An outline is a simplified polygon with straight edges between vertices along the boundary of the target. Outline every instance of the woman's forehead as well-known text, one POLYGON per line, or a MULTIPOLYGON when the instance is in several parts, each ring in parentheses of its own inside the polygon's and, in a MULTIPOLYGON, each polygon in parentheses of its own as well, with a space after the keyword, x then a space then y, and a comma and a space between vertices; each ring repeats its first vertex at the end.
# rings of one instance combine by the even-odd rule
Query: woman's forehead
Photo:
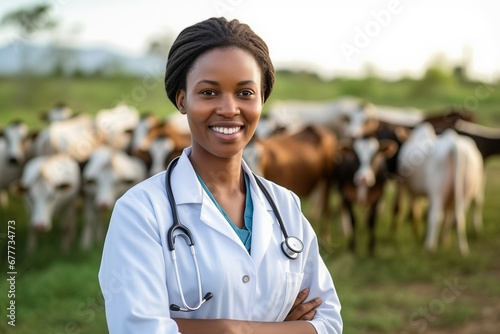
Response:
POLYGON ((215 79, 216 76, 223 75, 229 75, 233 77, 241 77, 243 81, 252 80, 259 84, 261 83, 261 70, 254 56, 246 50, 235 46, 229 47, 220 47, 206 51, 199 56, 194 62, 191 68, 187 74, 188 80, 190 76, 203 76, 205 80, 215 79))

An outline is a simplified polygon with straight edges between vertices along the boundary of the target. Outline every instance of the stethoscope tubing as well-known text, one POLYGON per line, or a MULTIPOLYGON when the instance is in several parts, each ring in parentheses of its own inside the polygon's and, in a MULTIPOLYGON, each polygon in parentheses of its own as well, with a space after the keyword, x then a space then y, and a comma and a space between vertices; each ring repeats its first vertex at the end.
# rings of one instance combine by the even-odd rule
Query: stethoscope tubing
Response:
MULTIPOLYGON (((214 296, 209 291, 203 298, 202 291, 202 286, 201 277, 192 235, 190 230, 184 225, 180 221, 170 182, 171 174, 180 157, 176 157, 167 167, 165 180, 167 196, 171 209, 173 221, 173 225, 169 229, 167 233, 167 239, 171 256, 174 266, 174 270, 181 299, 184 308, 171 303, 170 309, 174 311, 183 311, 188 312, 197 310, 208 300, 214 296), (183 293, 181 281, 178 268, 177 259, 175 252, 175 237, 182 236, 186 241, 190 248, 196 272, 198 287, 198 304, 193 307, 189 306, 186 301, 183 293), (180 233, 175 234, 176 230, 180 233)), ((282 243, 281 247, 284 254, 291 259, 296 259, 303 249, 303 243, 298 238, 289 236, 278 209, 272 197, 266 188, 256 175, 253 174, 257 184, 264 194, 271 206, 280 226, 282 232, 285 239, 282 243)))

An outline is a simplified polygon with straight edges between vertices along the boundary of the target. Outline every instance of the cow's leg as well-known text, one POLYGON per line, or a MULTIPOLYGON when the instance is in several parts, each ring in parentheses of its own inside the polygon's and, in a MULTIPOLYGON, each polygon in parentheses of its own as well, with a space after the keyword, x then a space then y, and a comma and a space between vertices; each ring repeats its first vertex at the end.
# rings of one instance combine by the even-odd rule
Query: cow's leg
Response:
POLYGON ((451 231, 453 226, 454 218, 454 213, 452 208, 447 208, 445 212, 442 240, 444 249, 445 248, 449 248, 451 241, 451 231))
POLYGON ((477 234, 483 231, 483 217, 482 213, 484 202, 484 182, 482 182, 481 186, 473 200, 473 222, 474 230, 477 234))
POLYGON ((466 255, 469 253, 469 249, 467 240, 466 231, 466 222, 465 205, 464 200, 460 200, 455 202, 455 210, 457 230, 458 242, 460 251, 462 255, 466 255))
POLYGON ((5 189, 0 189, 0 206, 2 209, 7 208, 9 204, 9 200, 8 193, 5 189))
POLYGON ((26 249, 27 253, 31 254, 36 250, 37 246, 37 232, 30 226, 28 226, 27 237, 26 249))
POLYGON ((422 219, 422 207, 420 199, 416 196, 412 196, 411 201, 411 217, 412 227, 413 233, 416 239, 418 239, 420 234, 420 227, 422 219))
POLYGON ((342 224, 344 233, 349 243, 349 247, 351 251, 355 251, 355 220, 352 209, 352 203, 347 200, 348 199, 343 199, 342 203, 341 216, 342 224))
POLYGON ((395 190, 394 205, 393 210, 392 225, 392 229, 394 233, 395 234, 399 227, 401 223, 403 210, 402 209, 402 196, 404 192, 403 186, 397 180, 395 186, 395 190))
POLYGON ((376 199, 371 205, 368 214, 368 218, 369 240, 369 246, 368 250, 370 255, 373 256, 374 254, 376 240, 375 231, 375 226, 377 213, 377 209, 379 201, 379 199, 376 199))
POLYGON ((94 197, 87 194, 85 195, 84 210, 84 224, 81 237, 80 243, 82 249, 87 250, 91 247, 93 240, 93 235, 95 232, 95 223, 97 218, 96 215, 96 209, 94 206, 94 197))
POLYGON ((330 209, 330 199, 331 187, 330 182, 326 181, 322 183, 321 188, 321 205, 319 209, 321 213, 319 220, 321 237, 323 241, 326 245, 329 245, 331 241, 331 230, 330 226, 331 222, 330 209))
POLYGON ((103 217, 106 211, 100 210, 97 213, 97 219, 95 223, 95 238, 97 242, 101 242, 104 240, 105 234, 104 225, 104 221, 103 217))
POLYGON ((443 214, 443 207, 441 199, 437 196, 432 196, 430 200, 427 223, 427 230, 425 242, 425 246, 426 250, 431 251, 435 251, 437 247, 438 236, 443 214))
POLYGON ((75 238, 76 224, 76 216, 75 207, 73 204, 69 204, 69 205, 62 216, 62 222, 61 226, 62 232, 62 240, 61 247, 63 252, 68 253, 70 250, 75 238))

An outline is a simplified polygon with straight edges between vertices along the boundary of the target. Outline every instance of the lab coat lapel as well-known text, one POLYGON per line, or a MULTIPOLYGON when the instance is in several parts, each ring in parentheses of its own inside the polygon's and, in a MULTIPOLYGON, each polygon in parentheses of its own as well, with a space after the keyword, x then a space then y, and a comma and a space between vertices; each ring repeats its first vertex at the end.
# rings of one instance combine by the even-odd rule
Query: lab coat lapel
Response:
POLYGON ((203 196, 201 208, 200 219, 203 223, 212 228, 216 230, 220 233, 227 237, 241 246, 246 253, 246 249, 234 230, 232 228, 229 223, 206 193, 204 193, 203 196))
POLYGON ((273 226, 272 208, 264 197, 254 178, 254 177, 247 165, 243 161, 243 168, 250 177, 251 192, 254 210, 253 213, 252 239, 251 244, 251 256, 254 262, 256 268, 259 268, 260 264, 266 253, 271 239, 273 226))
POLYGON ((181 156, 177 165, 172 172, 172 179, 171 181, 175 198, 178 205, 201 205, 199 221, 216 230, 233 241, 241 245, 242 249, 246 251, 241 241, 229 224, 203 189, 197 178, 196 174, 188 157, 191 152, 191 147, 186 148, 181 156))

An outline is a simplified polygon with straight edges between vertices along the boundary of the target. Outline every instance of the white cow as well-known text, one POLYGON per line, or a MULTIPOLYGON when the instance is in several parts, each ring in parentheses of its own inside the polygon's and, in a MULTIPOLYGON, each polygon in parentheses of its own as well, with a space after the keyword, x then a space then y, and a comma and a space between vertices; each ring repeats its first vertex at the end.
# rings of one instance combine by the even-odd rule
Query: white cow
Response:
POLYGON ((51 109, 47 112, 42 112, 40 118, 47 121, 49 124, 60 121, 68 119, 74 116, 74 114, 73 110, 66 106, 66 105, 62 103, 56 105, 51 109))
POLYGON ((0 203, 2 207, 6 207, 8 203, 8 197, 7 192, 10 185, 21 177, 23 166, 30 156, 31 139, 27 125, 23 122, 15 121, 7 125, 0 137, 0 203))
POLYGON ((97 132, 104 137, 105 144, 120 150, 129 150, 132 140, 132 135, 134 128, 138 125, 140 117, 138 110, 134 107, 123 104, 118 104, 117 106, 111 109, 104 109, 99 111, 96 115, 95 120, 95 124, 97 132))
POLYGON ((261 119, 256 134, 262 138, 267 137, 275 131, 283 128, 287 133, 294 133, 299 132, 309 125, 317 125, 329 128, 335 132, 338 136, 342 136, 346 116, 354 112, 363 106, 360 99, 352 97, 343 97, 331 100, 321 101, 286 100, 274 102, 271 106, 267 115, 261 119))
POLYGON ((30 214, 29 220, 30 224, 27 246, 29 252, 33 252, 36 248, 37 244, 37 232, 47 232, 51 230, 54 215, 61 214, 61 226, 63 234, 62 243, 62 249, 67 252, 70 248, 75 236, 75 229, 76 199, 80 189, 80 171, 78 163, 67 154, 56 154, 58 155, 36 157, 28 161, 23 171, 20 183, 21 187, 26 189, 25 202, 30 214))
POLYGON ((60 153, 68 153, 71 157, 75 159, 80 163, 87 161, 90 155, 95 148, 101 145, 104 139, 103 135, 97 132, 94 125, 94 119, 89 115, 79 115, 68 119, 54 122, 40 132, 35 140, 34 147, 34 153, 36 156, 60 153))
POLYGON ((469 250, 466 235, 466 213, 470 204, 474 201, 474 226, 479 230, 482 225, 482 209, 484 193, 484 170, 482 157, 475 143, 468 137, 460 136, 453 130, 447 130, 437 137, 431 124, 423 123, 412 131, 407 141, 402 145, 398 159, 398 169, 399 179, 412 196, 425 196, 429 201, 429 210, 427 220, 427 230, 425 244, 425 248, 430 251, 434 251, 437 247, 439 231, 444 217, 446 230, 443 236, 448 243, 449 230, 454 218, 456 221, 459 247, 462 254, 467 254, 469 250))
POLYGON ((103 240, 104 234, 103 219, 102 214, 112 208, 117 199, 127 191, 132 186, 145 179, 147 175, 144 163, 138 158, 129 156, 124 152, 113 148, 109 146, 101 146, 93 152, 83 170, 83 187, 85 199, 84 216, 84 227, 81 240, 81 244, 82 248, 86 249, 90 248, 95 237, 98 241, 103 240))
POLYGON ((148 113, 140 116, 140 118, 132 133, 131 145, 130 146, 132 154, 137 154, 140 150, 147 151, 148 147, 146 147, 146 138, 149 132, 160 123, 160 119, 154 115, 148 113))
POLYGON ((398 107, 382 105, 375 105, 370 103, 366 103, 352 113, 346 115, 348 119, 348 124, 345 128, 343 135, 348 138, 358 138, 367 135, 373 135, 378 127, 380 122, 412 128, 420 123, 424 120, 424 114, 422 110, 411 107, 398 107))

